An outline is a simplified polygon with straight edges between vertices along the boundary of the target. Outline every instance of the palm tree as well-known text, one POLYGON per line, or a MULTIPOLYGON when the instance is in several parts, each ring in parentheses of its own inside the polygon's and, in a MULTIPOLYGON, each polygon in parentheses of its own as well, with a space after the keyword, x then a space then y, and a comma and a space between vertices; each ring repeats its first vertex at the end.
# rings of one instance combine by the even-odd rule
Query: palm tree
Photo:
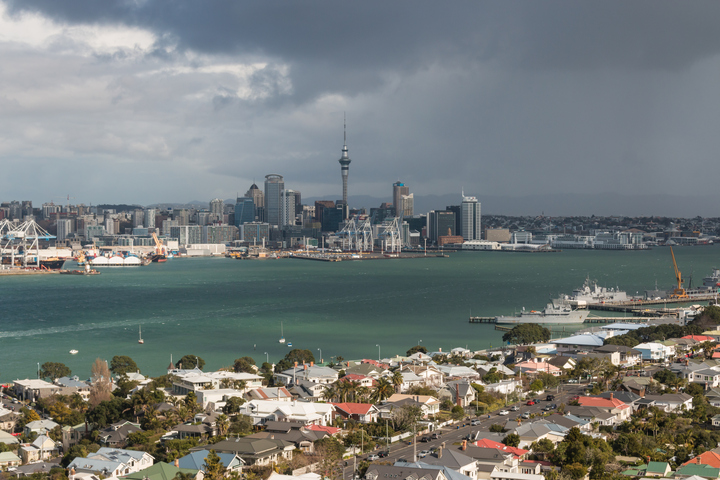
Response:
POLYGON ((402 385, 404 381, 401 373, 400 370, 395 370, 392 375, 391 380, 395 388, 395 392, 399 394, 399 389, 401 385, 402 385))
POLYGON ((220 435, 224 436, 227 432, 230 424, 229 418, 224 414, 222 414, 218 416, 216 421, 220 435))
POLYGON ((375 403, 381 402, 392 395, 394 393, 394 389, 392 383, 386 378, 380 378, 377 383, 376 387, 372 394, 370 398, 375 403))
POLYGON ((368 387, 360 385, 357 389, 357 395, 359 398, 358 402, 363 403, 367 403, 368 399, 370 395, 370 390, 368 387))
POLYGON ((349 381, 351 382, 346 382, 344 383, 348 383, 348 391, 352 396, 353 402, 357 402, 357 396, 360 385, 358 381, 349 381))
POLYGON ((326 401, 331 402, 336 399, 339 395, 339 390, 338 385, 334 384, 327 384, 324 388, 322 395, 326 401))

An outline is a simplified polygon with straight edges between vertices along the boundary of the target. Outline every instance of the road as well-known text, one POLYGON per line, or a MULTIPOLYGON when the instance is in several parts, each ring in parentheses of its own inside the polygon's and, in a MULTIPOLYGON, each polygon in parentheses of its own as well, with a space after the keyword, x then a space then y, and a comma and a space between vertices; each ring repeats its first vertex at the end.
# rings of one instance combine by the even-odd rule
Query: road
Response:
MULTIPOLYGON (((465 439, 471 433, 481 431, 487 432, 492 424, 504 424, 508 419, 517 420, 523 413, 538 414, 545 413, 541 410, 551 403, 558 405, 562 403, 567 405, 573 396, 580 395, 584 392, 584 385, 562 385, 558 391, 551 390, 537 396, 541 401, 532 406, 527 406, 524 401, 509 405, 503 409, 508 410, 514 405, 518 406, 519 410, 515 412, 510 411, 510 415, 502 416, 498 414, 499 410, 491 413, 489 419, 487 414, 467 419, 442 428, 437 432, 441 433, 440 438, 426 442, 419 441, 424 437, 430 437, 430 433, 416 436, 416 445, 408 444, 408 441, 398 442, 390 445, 388 456, 372 463, 388 463, 393 464, 399 459, 404 459, 409 462, 414 462, 414 448, 418 455, 422 451, 437 448, 443 443, 449 448, 465 439), (554 395, 555 399, 549 402, 544 400, 548 394, 554 395), (472 420, 480 421, 475 427, 470 424, 472 420)), ((344 478, 348 480, 353 479, 353 459, 349 458, 344 469, 344 478)), ((368 455, 386 449, 385 445, 374 451, 357 457, 357 464, 366 459, 368 455)))

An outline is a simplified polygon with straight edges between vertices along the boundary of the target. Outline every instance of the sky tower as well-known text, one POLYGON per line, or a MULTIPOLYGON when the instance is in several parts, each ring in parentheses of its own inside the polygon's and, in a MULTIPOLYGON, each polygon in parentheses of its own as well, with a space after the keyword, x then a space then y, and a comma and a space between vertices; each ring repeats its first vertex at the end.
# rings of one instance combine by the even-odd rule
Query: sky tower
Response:
POLYGON ((343 187, 343 194, 342 198, 344 206, 345 212, 345 219, 347 219, 349 210, 348 206, 347 191, 347 182, 349 170, 349 166, 351 161, 348 155, 348 151, 346 139, 346 123, 344 118, 344 145, 342 149, 342 156, 339 160, 341 167, 341 172, 343 187))

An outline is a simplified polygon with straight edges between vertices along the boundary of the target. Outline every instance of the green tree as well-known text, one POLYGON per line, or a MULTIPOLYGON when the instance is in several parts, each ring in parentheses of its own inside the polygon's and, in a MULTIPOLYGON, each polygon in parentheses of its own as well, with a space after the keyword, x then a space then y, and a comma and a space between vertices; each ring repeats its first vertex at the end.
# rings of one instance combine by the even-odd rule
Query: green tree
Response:
POLYGON ((424 354, 425 354, 429 353, 426 347, 420 345, 416 345, 411 348, 406 352, 406 356, 410 356, 416 353, 420 352, 424 354))
POLYGON ((521 440, 519 435, 515 433, 510 433, 512 434, 509 434, 503 438, 502 443, 508 446, 513 447, 518 447, 519 445, 521 440))
POLYGON ((254 374, 256 370, 253 367, 256 365, 255 360, 248 356, 244 356, 235 360, 233 367, 233 370, 237 373, 241 372, 250 373, 254 374))
POLYGON ((496 367, 492 367, 485 376, 482 377, 483 381, 487 384, 492 384, 500 382, 502 379, 501 375, 497 372, 497 368, 496 367))
POLYGON ((502 340, 509 343, 522 345, 526 344, 546 342, 550 340, 551 334, 550 330, 538 324, 521 324, 514 327, 508 332, 503 335, 502 340))
POLYGON ((581 480, 586 476, 588 471, 587 467, 580 463, 574 463, 563 466, 562 473, 567 475, 573 480, 581 480))
POLYGON ((130 373, 139 372, 139 368, 134 360, 128 356, 120 355, 122 356, 115 356, 111 359, 110 366, 110 371, 114 374, 120 376, 130 373))
POLYGON ((139 431, 132 433, 128 435, 128 443, 131 445, 145 445, 149 440, 151 436, 149 432, 139 431))
POLYGON ((222 412, 228 415, 236 414, 240 411, 240 407, 247 401, 241 397, 232 397, 228 398, 224 407, 222 412))
POLYGON ((506 431, 503 425, 499 424, 493 424, 489 427, 489 431, 492 432, 497 433, 501 433, 506 431))
POLYGON ((244 415, 237 415, 232 418, 231 423, 228 432, 235 435, 247 435, 252 433, 253 426, 253 422, 251 417, 244 415))
POLYGON ((374 403, 378 403, 393 395, 394 389, 392 384, 387 378, 383 377, 378 380, 376 387, 370 398, 374 403))
POLYGON ((201 358, 197 356, 193 355, 184 355, 176 364, 176 368, 188 369, 192 369, 196 367, 201 370, 205 365, 205 361, 201 358))
POLYGON ((275 372, 278 373, 293 367, 296 361, 300 366, 304 363, 310 363, 315 361, 314 355, 310 350, 304 349, 293 349, 281 360, 276 365, 275 372))
POLYGON ((451 416, 454 420, 458 420, 462 419, 465 415, 465 411, 464 410, 461 406, 457 405, 456 405, 452 408, 451 412, 451 416))
POLYGON ((69 367, 68 367, 62 363, 54 362, 47 362, 42 365, 40 371, 40 377, 44 379, 49 379, 52 381, 62 377, 67 377, 71 375, 71 371, 69 367))
POLYGON ((224 478, 225 468, 215 450, 211 449, 207 457, 204 458, 205 462, 203 466, 204 473, 206 478, 210 480, 221 480, 224 478))
POLYGON ((535 379, 530 385, 531 392, 532 391, 536 393, 542 391, 544 388, 543 382, 539 379, 535 379))

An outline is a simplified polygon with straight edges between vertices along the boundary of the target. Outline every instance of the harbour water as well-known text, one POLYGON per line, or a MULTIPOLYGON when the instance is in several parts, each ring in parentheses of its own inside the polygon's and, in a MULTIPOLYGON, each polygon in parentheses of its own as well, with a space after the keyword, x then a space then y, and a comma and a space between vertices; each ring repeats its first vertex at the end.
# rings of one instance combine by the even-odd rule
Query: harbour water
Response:
MULTIPOLYGON (((511 314, 522 308, 541 309, 549 299, 580 286, 588 275, 602 286, 622 288, 631 294, 658 286, 671 287, 674 277, 669 248, 658 248, 646 251, 596 251, 570 250, 549 254, 482 252, 453 253, 447 258, 326 263, 287 259, 277 260, 241 261, 222 258, 183 258, 145 267, 106 269, 98 276, 50 275, 0 278, 0 381, 36 377, 37 365, 49 361, 65 363, 79 376, 86 379, 95 358, 111 359, 115 355, 128 355, 136 361, 144 374, 162 375, 170 362, 188 354, 202 357, 211 369, 229 365, 238 357, 250 355, 258 362, 279 360, 290 348, 278 343, 282 321, 286 340, 296 348, 310 349, 318 359, 321 351, 325 362, 338 355, 348 358, 378 358, 401 354, 420 341, 431 351, 461 346, 476 349, 500 345, 502 334, 491 325, 469 324, 467 317, 511 314), (146 343, 137 344, 139 325, 146 343), (78 349, 78 355, 69 355, 71 349, 78 349)), ((693 276, 696 285, 720 263, 720 248, 709 246, 675 248, 676 259, 684 277, 693 276)))

